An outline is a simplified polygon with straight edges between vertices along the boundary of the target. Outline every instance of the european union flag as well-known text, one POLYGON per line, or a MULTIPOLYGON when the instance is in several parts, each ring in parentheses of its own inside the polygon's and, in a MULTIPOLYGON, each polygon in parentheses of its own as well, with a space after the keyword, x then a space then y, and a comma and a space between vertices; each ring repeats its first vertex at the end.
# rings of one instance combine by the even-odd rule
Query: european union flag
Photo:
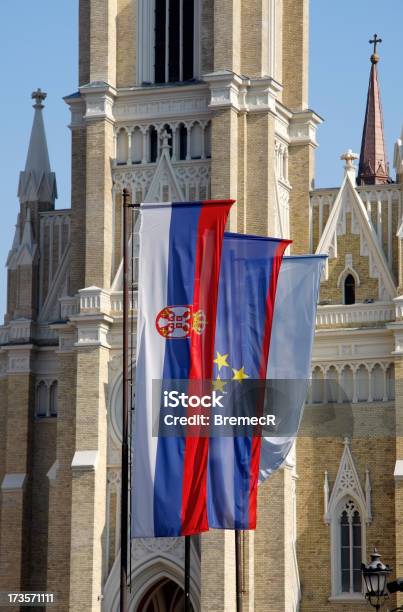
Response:
MULTIPOLYGON (((225 234, 221 264, 215 343, 215 370, 216 386, 227 380, 243 381, 249 379, 266 379, 267 366, 278 276, 284 252, 290 242, 286 240, 234 234, 225 234)), ((251 529, 256 528, 256 505, 261 437, 214 437, 210 438, 209 453, 208 501, 209 526, 214 528, 251 529)), ((237 394, 234 395, 234 408, 236 413, 237 394)))

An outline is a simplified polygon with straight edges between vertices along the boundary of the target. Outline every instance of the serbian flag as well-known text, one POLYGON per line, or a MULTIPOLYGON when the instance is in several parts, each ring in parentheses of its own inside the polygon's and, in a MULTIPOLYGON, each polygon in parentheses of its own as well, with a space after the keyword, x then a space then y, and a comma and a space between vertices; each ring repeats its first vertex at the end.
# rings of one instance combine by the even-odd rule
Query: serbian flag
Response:
MULTIPOLYGON (((192 381, 212 378, 213 368, 215 328, 221 253, 225 225, 232 201, 207 201, 186 203, 142 204, 141 209, 139 235, 139 273, 136 384, 133 449, 132 532, 135 537, 167 537, 197 534, 208 529, 206 498, 208 439, 200 436, 158 437, 153 430, 153 402, 156 384, 162 388, 164 380, 192 381)), ((157 402, 162 402, 161 392, 157 402)))
POLYGON ((262 438, 259 481, 264 481, 285 461, 294 443, 302 417, 307 394, 308 385, 311 375, 311 358, 314 336, 317 306, 321 277, 327 256, 321 255, 284 257, 278 283, 267 377, 271 382, 274 390, 273 397, 277 404, 276 411, 283 415, 283 435, 262 438))
MULTIPOLYGON (((284 252, 291 241, 287 240, 235 234, 225 234, 222 257, 214 357, 214 378, 220 386, 225 380, 244 381, 248 379, 266 379, 278 277, 284 252)), ((261 436, 223 437, 210 437, 209 448, 208 508, 209 526, 213 528, 242 529, 255 529, 261 436)), ((234 413, 238 410, 234 404, 234 413)))

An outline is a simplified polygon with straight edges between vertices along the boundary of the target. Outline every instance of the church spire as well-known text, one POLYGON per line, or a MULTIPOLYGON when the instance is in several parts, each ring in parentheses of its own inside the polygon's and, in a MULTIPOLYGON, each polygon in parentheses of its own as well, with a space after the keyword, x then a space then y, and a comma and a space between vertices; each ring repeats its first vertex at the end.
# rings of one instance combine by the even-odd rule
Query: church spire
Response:
POLYGON ((379 83, 378 79, 377 66, 379 59, 377 52, 377 46, 383 41, 375 34, 373 39, 369 41, 374 47, 371 57, 371 67, 368 92, 364 126, 362 140, 358 176, 357 181, 358 185, 364 185, 383 184, 392 182, 389 173, 386 151, 384 132, 383 117, 379 83))
POLYGON ((20 175, 18 194, 21 203, 28 202, 43 202, 53 204, 57 194, 55 174, 51 170, 42 111, 44 107, 43 102, 46 98, 47 94, 40 89, 32 93, 32 99, 36 101, 33 107, 35 111, 29 146, 26 162, 25 169, 20 175))

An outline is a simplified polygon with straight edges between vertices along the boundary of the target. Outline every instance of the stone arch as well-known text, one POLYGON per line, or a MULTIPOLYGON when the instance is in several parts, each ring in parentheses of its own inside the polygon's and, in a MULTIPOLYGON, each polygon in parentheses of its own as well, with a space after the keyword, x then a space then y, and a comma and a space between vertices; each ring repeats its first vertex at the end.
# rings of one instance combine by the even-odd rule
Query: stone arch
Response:
POLYGON ((366 402, 370 396, 370 374, 368 368, 365 364, 362 363, 357 367, 356 374, 357 402, 366 402))
POLYGON ((341 382, 342 394, 341 401, 347 403, 352 402, 354 398, 354 372, 352 366, 349 364, 345 364, 342 369, 341 374, 341 382))
POLYGON ((118 165, 123 165, 127 164, 129 156, 129 149, 128 134, 126 129, 123 127, 117 132, 116 159, 118 165))
POLYGON ((384 387, 385 373, 382 364, 377 363, 372 366, 370 380, 371 378, 371 392, 370 396, 373 401, 383 401, 385 398, 384 387))
POLYGON ((338 403, 338 394, 339 388, 338 384, 339 380, 339 371, 335 365, 329 365, 326 371, 326 383, 325 387, 326 391, 326 401, 329 403, 338 403))
POLYGON ((312 372, 311 395, 311 402, 315 404, 324 402, 324 373, 323 369, 320 365, 316 365, 312 372))
MULTIPOLYGON (((140 612, 139 606, 147 595, 158 583, 169 580, 182 587, 184 579, 183 572, 183 560, 174 558, 168 553, 165 557, 157 554, 152 555, 142 563, 133 564, 133 568, 131 576, 132 583, 137 586, 132 591, 129 602, 129 612, 140 612)), ((120 555, 118 555, 112 569, 104 588, 102 607, 102 612, 118 612, 119 608, 119 585, 120 555)), ((200 587, 198 577, 199 572, 195 572, 193 567, 191 573, 190 596, 194 612, 200 612, 200 587)))
MULTIPOLYGON (((120 448, 121 442, 122 406, 122 390, 123 376, 121 370, 121 356, 114 359, 118 360, 114 364, 114 360, 110 362, 110 387, 111 389, 108 406, 108 430, 113 442, 120 448), (117 374, 113 372, 117 367, 117 374)), ((136 364, 134 360, 131 366, 133 378, 135 378, 136 364)), ((135 393, 133 393, 134 398, 135 393)))

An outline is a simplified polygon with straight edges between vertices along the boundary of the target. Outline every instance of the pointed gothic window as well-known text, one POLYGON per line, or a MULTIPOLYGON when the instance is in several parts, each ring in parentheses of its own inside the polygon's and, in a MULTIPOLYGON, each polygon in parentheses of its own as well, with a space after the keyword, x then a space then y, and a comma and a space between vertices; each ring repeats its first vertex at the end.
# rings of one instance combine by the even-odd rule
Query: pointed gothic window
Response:
POLYGON ((192 80, 195 76, 194 68, 195 28, 195 0, 155 0, 154 57, 154 82, 159 83, 165 83, 192 80))
POLYGON ((355 280, 352 274, 348 274, 344 282, 344 303, 347 305, 355 304, 355 280))
POLYGON ((362 589, 361 567, 362 559, 362 553, 361 518, 353 500, 347 501, 341 514, 340 523, 340 561, 341 593, 359 593, 362 589))

